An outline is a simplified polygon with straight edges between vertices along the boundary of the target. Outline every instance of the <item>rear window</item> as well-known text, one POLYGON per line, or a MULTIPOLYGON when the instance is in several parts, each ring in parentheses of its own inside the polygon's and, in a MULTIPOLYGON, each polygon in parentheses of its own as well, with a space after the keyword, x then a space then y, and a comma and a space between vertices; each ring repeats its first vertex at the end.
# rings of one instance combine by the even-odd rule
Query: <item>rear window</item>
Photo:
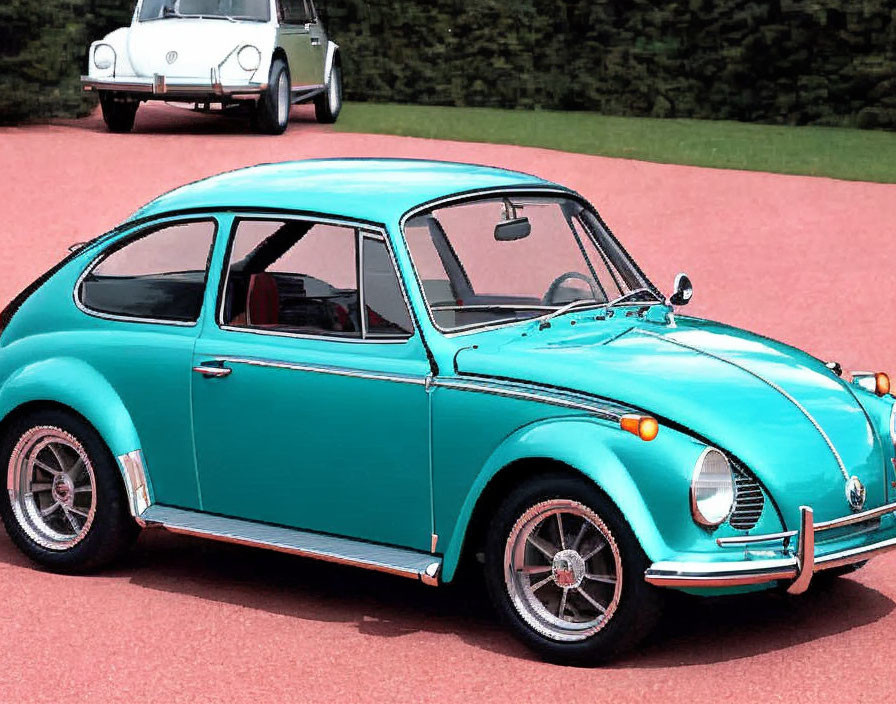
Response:
POLYGON ((210 257, 216 230, 215 220, 199 220, 156 227, 129 239, 101 258, 82 279, 78 294, 81 305, 89 311, 114 317, 147 321, 196 322, 201 311, 210 257))

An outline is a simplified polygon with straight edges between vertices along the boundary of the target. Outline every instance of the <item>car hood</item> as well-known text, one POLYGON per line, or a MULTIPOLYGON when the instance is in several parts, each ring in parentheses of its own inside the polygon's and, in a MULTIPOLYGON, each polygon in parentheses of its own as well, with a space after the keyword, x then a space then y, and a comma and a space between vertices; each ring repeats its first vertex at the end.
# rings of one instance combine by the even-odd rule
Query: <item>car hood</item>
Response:
POLYGON ((585 322, 573 327, 556 323, 546 330, 530 329, 525 336, 504 334, 491 344, 483 337, 476 345, 459 350, 455 358, 457 373, 516 379, 584 392, 617 401, 655 415, 663 422, 676 425, 733 454, 756 474, 776 501, 789 528, 796 527, 800 505, 812 505, 819 521, 850 514, 844 474, 858 476, 866 487, 868 507, 885 502, 884 454, 877 434, 851 388, 816 359, 792 347, 738 329, 680 315, 672 323, 656 324, 634 318, 585 322))
POLYGON ((217 67, 237 48, 250 43, 263 52, 269 50, 273 31, 269 24, 257 22, 235 22, 213 19, 180 19, 173 18, 134 23, 128 31, 127 46, 130 62, 137 76, 149 77, 158 74, 171 78, 200 78, 208 81, 212 67, 217 67), (172 56, 176 53, 174 61, 168 62, 172 56))

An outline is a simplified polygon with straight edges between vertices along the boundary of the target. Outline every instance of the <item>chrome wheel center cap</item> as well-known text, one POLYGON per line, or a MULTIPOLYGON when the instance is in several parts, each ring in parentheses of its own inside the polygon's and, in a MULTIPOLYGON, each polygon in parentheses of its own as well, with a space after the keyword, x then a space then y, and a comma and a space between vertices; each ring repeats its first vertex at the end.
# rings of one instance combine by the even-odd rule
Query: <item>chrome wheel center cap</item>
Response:
POLYGON ((72 505, 74 494, 74 488, 73 484, 68 476, 64 474, 59 474, 53 479, 52 488, 52 495, 54 500, 64 505, 72 505))
POLYGON ((586 570, 585 563, 583 559, 579 553, 573 550, 562 550, 555 555, 552 562, 552 576, 556 585, 562 588, 574 588, 579 586, 584 578, 586 570))

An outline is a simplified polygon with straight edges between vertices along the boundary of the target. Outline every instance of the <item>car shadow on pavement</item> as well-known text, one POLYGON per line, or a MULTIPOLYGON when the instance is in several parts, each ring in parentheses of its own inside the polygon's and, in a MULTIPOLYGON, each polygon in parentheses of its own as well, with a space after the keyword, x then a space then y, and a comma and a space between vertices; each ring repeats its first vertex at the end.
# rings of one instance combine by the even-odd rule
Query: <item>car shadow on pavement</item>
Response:
MULTIPOLYGON (((250 125, 248 112, 244 110, 208 113, 202 113, 184 106, 159 103, 144 103, 138 110, 133 134, 184 135, 235 135, 275 139, 278 138, 254 132, 250 125)), ((292 108, 290 116, 290 125, 286 134, 291 130, 327 129, 316 122, 313 105, 299 105, 292 108)), ((91 132, 104 133, 108 132, 98 108, 89 117, 78 119, 60 119, 51 121, 51 124, 74 128, 91 132)))
MULTIPOLYGON (((146 531, 126 559, 103 576, 124 579, 137 587, 184 595, 303 620, 355 624, 359 633, 382 638, 395 638, 419 632, 456 635, 471 646, 516 658, 531 659, 535 657, 512 638, 491 611, 481 580, 473 577, 436 589, 389 575, 252 548, 172 535, 161 531, 146 531)), ((668 668, 724 662, 782 650, 874 623, 892 612, 896 604, 889 597, 853 579, 844 577, 796 599, 777 592, 705 599, 672 593, 658 628, 636 652, 608 666, 613 669, 668 668)), ((0 539, 0 562, 17 567, 32 568, 4 535, 0 539)))

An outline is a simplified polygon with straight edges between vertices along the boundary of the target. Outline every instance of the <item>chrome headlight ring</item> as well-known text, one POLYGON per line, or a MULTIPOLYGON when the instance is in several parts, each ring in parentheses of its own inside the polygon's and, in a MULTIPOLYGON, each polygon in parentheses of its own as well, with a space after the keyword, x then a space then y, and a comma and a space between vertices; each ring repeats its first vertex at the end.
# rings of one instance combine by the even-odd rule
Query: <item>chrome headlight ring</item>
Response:
POLYGON ((891 441, 895 447, 896 445, 896 404, 894 404, 891 410, 889 426, 891 441))
POLYGON ((95 46, 93 53, 93 63, 96 68, 104 71, 113 68, 116 62, 117 56, 113 47, 108 44, 102 43, 95 46))
POLYGON ((259 68, 261 60, 261 53, 258 48, 252 45, 245 45, 237 52, 237 60, 241 68, 246 71, 254 72, 259 68))
POLYGON ((709 446, 703 451, 695 464, 690 491, 690 502, 692 516, 695 522, 704 527, 715 528, 728 519, 734 507, 736 486, 733 472, 727 457, 720 451, 709 446))

